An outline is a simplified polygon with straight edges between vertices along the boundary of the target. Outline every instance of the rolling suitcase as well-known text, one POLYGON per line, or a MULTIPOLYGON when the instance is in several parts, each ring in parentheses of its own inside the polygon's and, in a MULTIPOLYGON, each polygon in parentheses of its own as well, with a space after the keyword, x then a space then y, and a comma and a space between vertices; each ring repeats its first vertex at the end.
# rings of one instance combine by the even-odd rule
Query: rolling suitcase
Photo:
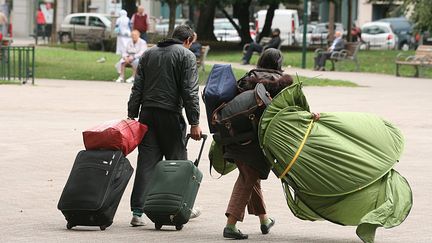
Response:
POLYGON ((67 182, 64 188, 58 204, 58 209, 61 210, 67 221, 67 230, 75 226, 99 226, 101 230, 104 230, 112 224, 114 216, 124 191, 134 170, 121 151, 101 150, 84 150, 79 152, 76 158, 67 182))
POLYGON ((188 160, 168 160, 160 161, 155 167, 152 178, 149 183, 143 210, 147 217, 155 223, 155 228, 160 230, 163 225, 173 225, 180 231, 189 220, 203 175, 197 166, 198 166, 207 135, 202 134, 203 140, 198 157, 195 162, 188 160))

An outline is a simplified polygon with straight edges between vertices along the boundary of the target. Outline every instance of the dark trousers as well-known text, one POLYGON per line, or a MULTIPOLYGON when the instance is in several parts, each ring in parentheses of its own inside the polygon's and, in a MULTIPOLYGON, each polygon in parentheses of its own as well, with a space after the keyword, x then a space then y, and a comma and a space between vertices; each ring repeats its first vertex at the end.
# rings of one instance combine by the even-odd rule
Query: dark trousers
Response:
POLYGON ((266 209, 261 188, 259 172, 250 166, 243 162, 235 161, 236 164, 239 170, 239 175, 233 189, 226 213, 226 217, 230 215, 234 217, 239 221, 243 221, 245 209, 247 205, 249 215, 250 214, 258 216, 259 215, 266 214, 266 209))
POLYGON ((145 200, 145 191, 147 187, 155 166, 164 156, 166 160, 187 160, 187 154, 185 146, 185 140, 186 124, 182 114, 162 109, 154 108, 143 108, 140 113, 139 121, 147 125, 149 129, 147 133, 138 147, 139 152, 138 157, 134 184, 131 197, 131 210, 138 213, 142 213, 145 200))
POLYGON ((320 52, 317 56, 316 58, 315 56, 315 67, 325 67, 326 60, 329 59, 332 53, 333 52, 320 52))
POLYGON ((243 58, 243 62, 244 60, 248 64, 252 56, 254 51, 256 51, 260 53, 262 52, 263 48, 262 46, 255 42, 251 42, 249 46, 246 53, 245 54, 243 58))
POLYGON ((147 33, 145 32, 140 32, 140 38, 146 41, 147 43, 147 33))

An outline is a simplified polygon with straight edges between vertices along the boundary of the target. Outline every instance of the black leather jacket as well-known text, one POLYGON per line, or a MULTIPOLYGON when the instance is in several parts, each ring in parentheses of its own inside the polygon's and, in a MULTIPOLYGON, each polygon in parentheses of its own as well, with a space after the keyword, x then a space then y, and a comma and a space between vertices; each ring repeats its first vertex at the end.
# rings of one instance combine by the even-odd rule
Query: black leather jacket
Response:
POLYGON ((182 46, 182 42, 175 39, 168 39, 158 43, 157 46, 148 49, 143 55, 140 60, 128 104, 128 117, 134 118, 138 117, 140 107, 148 107, 159 108, 181 113, 183 106, 185 109, 187 118, 190 125, 195 125, 199 124, 200 107, 199 108, 198 81, 196 59, 193 53, 189 50, 182 46))

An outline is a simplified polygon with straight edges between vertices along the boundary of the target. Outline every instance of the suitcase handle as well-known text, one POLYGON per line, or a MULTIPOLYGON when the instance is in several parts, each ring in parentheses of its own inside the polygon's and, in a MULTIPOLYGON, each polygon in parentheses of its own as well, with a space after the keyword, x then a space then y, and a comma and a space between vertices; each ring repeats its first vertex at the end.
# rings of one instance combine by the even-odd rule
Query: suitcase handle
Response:
MULTIPOLYGON (((203 150, 207 136, 206 134, 201 134, 201 139, 203 140, 200 150, 198 157, 195 161, 194 164, 197 168, 200 161, 203 150)), ((187 146, 188 142, 191 137, 190 133, 189 135, 188 133, 186 137, 186 142, 185 146, 187 146)))

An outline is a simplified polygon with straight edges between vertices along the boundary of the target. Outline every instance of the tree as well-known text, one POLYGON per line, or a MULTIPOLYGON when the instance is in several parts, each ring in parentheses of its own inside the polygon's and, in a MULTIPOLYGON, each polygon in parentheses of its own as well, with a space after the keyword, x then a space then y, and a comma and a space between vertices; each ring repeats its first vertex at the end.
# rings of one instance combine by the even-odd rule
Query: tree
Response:
POLYGON ((178 5, 183 3, 186 1, 184 0, 161 0, 161 2, 168 4, 169 10, 169 21, 168 36, 171 36, 175 26, 176 14, 176 9, 178 5))
POLYGON ((137 11, 137 1, 135 0, 124 0, 122 8, 127 11, 128 17, 131 18, 133 14, 137 11))
POLYGON ((215 12, 218 1, 219 0, 209 0, 205 1, 199 1, 199 5, 200 13, 198 20, 197 26, 197 30, 196 30, 198 37, 199 40, 206 40, 215 41, 217 40, 214 34, 214 22, 215 12))
POLYGON ((432 0, 405 0, 403 5, 406 12, 411 11, 412 11, 412 14, 410 18, 413 23, 415 23, 414 27, 416 31, 420 32, 427 31, 432 32, 432 0))
POLYGON ((264 24, 262 29, 258 36, 257 41, 258 42, 260 41, 262 37, 269 36, 271 33, 271 28, 275 12, 279 7, 279 4, 288 3, 298 4, 301 2, 298 0, 258 0, 258 4, 262 6, 264 5, 268 5, 268 7, 264 24))
POLYGON ((241 39, 241 44, 248 43, 252 42, 252 39, 250 35, 250 28, 249 24, 250 20, 250 14, 249 7, 251 3, 251 0, 236 0, 233 5, 233 16, 238 18, 237 19, 239 20, 240 32, 239 34, 241 39))

